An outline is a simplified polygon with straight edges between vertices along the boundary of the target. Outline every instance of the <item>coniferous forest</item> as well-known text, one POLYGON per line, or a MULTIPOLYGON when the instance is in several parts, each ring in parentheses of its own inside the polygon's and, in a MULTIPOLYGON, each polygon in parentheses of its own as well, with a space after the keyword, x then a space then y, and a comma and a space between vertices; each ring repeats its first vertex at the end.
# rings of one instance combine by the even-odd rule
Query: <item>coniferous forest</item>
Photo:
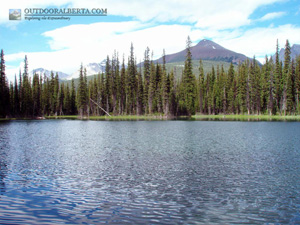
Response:
POLYGON ((180 78, 175 77, 173 71, 167 72, 166 67, 165 53, 163 53, 163 64, 154 64, 150 57, 150 48, 145 49, 144 62, 138 66, 135 58, 133 45, 131 45, 129 57, 125 67, 125 59, 119 59, 118 54, 114 53, 112 57, 107 57, 105 73, 99 74, 87 83, 86 69, 81 64, 79 82, 76 88, 73 79, 71 85, 59 81, 59 76, 52 73, 50 78, 35 74, 30 78, 28 71, 28 63, 26 55, 24 61, 24 69, 15 77, 15 81, 9 83, 6 77, 4 52, 1 50, 0 81, 0 117, 17 118, 32 118, 51 115, 58 115, 102 116, 108 113, 115 115, 143 115, 190 116, 196 113, 209 115, 216 114, 237 114, 300 115, 299 101, 300 83, 300 57, 295 61, 291 59, 290 43, 286 40, 284 62, 279 61, 279 52, 278 41, 276 48, 276 56, 274 61, 266 56, 265 64, 261 66, 255 59, 242 62, 235 68, 232 63, 228 71, 224 71, 223 66, 212 67, 210 72, 205 75, 201 60, 198 74, 193 74, 192 69, 191 41, 188 36, 186 47, 186 58, 183 72, 180 78))

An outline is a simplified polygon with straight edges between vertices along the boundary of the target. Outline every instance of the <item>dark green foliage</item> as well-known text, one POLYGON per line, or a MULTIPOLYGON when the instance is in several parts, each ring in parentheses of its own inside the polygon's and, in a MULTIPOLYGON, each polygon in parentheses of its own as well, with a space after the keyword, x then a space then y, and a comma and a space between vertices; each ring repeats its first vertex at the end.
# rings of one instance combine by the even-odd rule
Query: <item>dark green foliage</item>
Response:
POLYGON ((191 42, 190 37, 188 37, 186 45, 186 59, 184 67, 184 71, 182 80, 183 86, 182 85, 183 97, 182 108, 183 112, 181 113, 187 113, 188 116, 195 114, 195 110, 196 90, 196 80, 194 75, 192 71, 192 56, 190 48, 191 48, 191 42))
POLYGON ((9 86, 6 78, 5 67, 4 53, 2 48, 0 58, 0 118, 8 116, 10 113, 10 95, 9 86))
POLYGON ((88 113, 87 108, 88 100, 87 83, 86 73, 86 69, 83 68, 82 63, 79 72, 79 85, 77 93, 77 105, 80 116, 82 117, 88 113))
POLYGON ((186 59, 182 73, 181 79, 176 78, 174 70, 167 70, 165 62, 165 53, 163 53, 163 64, 154 64, 149 56, 150 49, 146 48, 143 67, 137 68, 136 60, 134 56, 133 45, 131 45, 127 69, 124 58, 120 69, 118 54, 115 52, 111 59, 107 57, 106 72, 95 76, 87 83, 86 70, 81 64, 79 72, 80 76, 77 88, 73 79, 70 85, 66 83, 60 83, 57 74, 51 73, 50 77, 40 77, 35 73, 31 79, 28 73, 28 61, 25 55, 23 74, 20 70, 18 83, 16 76, 14 84, 8 85, 5 73, 5 64, 3 51, 1 51, 0 78, 0 117, 33 117, 53 115, 62 115, 99 116, 106 115, 103 109, 114 115, 134 115, 157 114, 168 116, 192 115, 196 113, 207 114, 267 114, 272 115, 277 114, 292 115, 300 113, 299 101, 300 97, 300 56, 295 62, 290 60, 290 49, 288 40, 286 44, 285 60, 283 65, 279 60, 278 43, 276 47, 276 57, 274 62, 266 57, 266 63, 261 67, 257 64, 255 59, 241 63, 237 66, 230 64, 228 71, 225 71, 223 66, 212 66, 210 71, 205 73, 200 59, 197 80, 194 74, 190 51, 191 40, 187 38, 186 59))

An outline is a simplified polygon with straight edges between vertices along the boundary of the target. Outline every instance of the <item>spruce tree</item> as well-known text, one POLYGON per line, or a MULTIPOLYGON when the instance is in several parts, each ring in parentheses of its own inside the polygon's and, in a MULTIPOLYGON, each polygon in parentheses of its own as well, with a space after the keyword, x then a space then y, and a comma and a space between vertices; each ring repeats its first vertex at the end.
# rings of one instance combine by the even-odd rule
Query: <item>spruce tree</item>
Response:
POLYGON ((24 68, 22 84, 22 116, 27 117, 31 117, 33 116, 32 103, 32 92, 31 83, 28 72, 28 62, 27 57, 25 54, 24 64, 24 68))
POLYGON ((293 60, 290 66, 290 70, 289 68, 286 79, 286 109, 288 114, 292 114, 294 111, 294 94, 293 90, 294 82, 293 78, 294 74, 294 65, 293 60))
POLYGON ((281 82, 282 84, 282 72, 281 65, 279 59, 279 49, 278 38, 277 40, 276 48, 275 59, 275 65, 274 82, 275 89, 276 107, 277 111, 281 111, 281 103, 282 87, 281 82))
POLYGON ((290 41, 286 40, 285 50, 284 63, 283 74, 281 82, 281 84, 283 92, 282 101, 282 110, 284 113, 284 115, 286 115, 287 107, 287 99, 288 95, 287 90, 288 89, 287 85, 292 85, 290 82, 291 77, 289 77, 290 73, 289 69, 290 63, 291 56, 290 58, 290 56, 291 52, 289 42, 290 41))
POLYGON ((33 115, 36 116, 40 116, 41 114, 41 109, 40 98, 41 100, 40 94, 41 96, 40 83, 39 85, 40 80, 38 74, 35 73, 33 77, 32 91, 33 99, 33 115))
POLYGON ((150 51, 149 47, 147 47, 144 53, 144 61, 143 65, 144 79, 144 112, 147 113, 149 112, 149 108, 148 103, 149 105, 148 98, 149 90, 150 78, 151 68, 150 57, 149 55, 150 51))
POLYGON ((169 113, 169 99, 168 88, 169 90, 168 81, 166 67, 166 59, 165 50, 163 50, 163 68, 161 80, 161 93, 162 103, 163 113, 166 115, 170 114, 169 113))
POLYGON ((86 74, 84 71, 83 65, 81 64, 79 72, 79 84, 77 94, 78 101, 77 99, 78 105, 78 110, 81 118, 85 115, 87 114, 87 103, 88 105, 87 96, 87 89, 86 78, 86 74))
POLYGON ((123 114, 125 112, 126 108, 126 98, 127 100, 126 93, 126 77, 125 60, 123 55, 122 67, 121 65, 120 85, 120 102, 121 100, 120 109, 120 114, 123 114))
POLYGON ((14 115, 15 117, 19 117, 20 115, 20 105, 19 92, 17 80, 16 75, 15 76, 14 91, 14 115))
POLYGON ((199 111, 202 115, 203 113, 203 105, 204 89, 204 73, 202 60, 200 58, 199 65, 199 75, 198 86, 199 92, 198 90, 199 96, 199 111))
POLYGON ((296 65, 295 78, 295 101, 296 105, 297 113, 300 114, 300 107, 299 103, 300 93, 300 56, 298 56, 296 61, 297 61, 296 65))
POLYGON ((195 77, 192 71, 192 62, 191 45, 191 41, 189 36, 188 35, 186 46, 186 58, 184 68, 184 74, 183 79, 184 85, 184 99, 186 111, 188 116, 195 114, 195 108, 196 90, 195 81, 196 81, 195 77))
POLYGON ((274 113, 276 113, 274 105, 275 88, 274 81, 274 64, 272 58, 270 58, 270 61, 267 61, 266 59, 266 74, 268 90, 268 113, 271 117, 274 113))
POLYGON ((2 48, 0 58, 0 117, 5 117, 7 114, 7 107, 8 109, 7 102, 8 104, 7 96, 8 98, 7 90, 8 90, 6 81, 5 66, 4 53, 2 48))

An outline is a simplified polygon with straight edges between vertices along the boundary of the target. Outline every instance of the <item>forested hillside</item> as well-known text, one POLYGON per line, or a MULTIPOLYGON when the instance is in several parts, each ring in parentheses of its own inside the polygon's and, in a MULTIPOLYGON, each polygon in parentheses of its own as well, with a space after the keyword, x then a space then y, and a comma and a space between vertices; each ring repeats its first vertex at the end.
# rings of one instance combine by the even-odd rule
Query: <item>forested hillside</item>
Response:
POLYGON ((59 82, 58 75, 52 73, 50 78, 36 74, 31 79, 28 74, 28 63, 26 55, 24 70, 16 77, 14 82, 8 83, 5 71, 5 62, 3 49, 1 53, 0 78, 0 117, 32 118, 49 115, 105 115, 104 110, 114 115, 143 115, 162 114, 168 116, 192 115, 196 113, 207 114, 273 114, 289 115, 300 114, 299 98, 300 84, 300 57, 295 61, 291 59, 290 43, 286 40, 284 62, 279 61, 279 51, 277 43, 275 61, 267 57, 264 65, 258 65, 256 60, 247 60, 235 67, 231 64, 226 72, 221 64, 213 68, 205 75, 201 60, 199 70, 196 74, 193 69, 191 47, 191 42, 188 37, 186 48, 186 56, 182 74, 180 78, 176 78, 173 71, 167 72, 165 55, 163 52, 163 61, 160 65, 150 60, 150 48, 145 49, 143 68, 138 67, 135 58, 133 44, 130 49, 130 57, 126 59, 119 59, 117 52, 111 57, 107 57, 105 73, 99 74, 88 82, 85 69, 81 64, 79 83, 76 89, 73 80, 71 85, 59 82), (125 60, 128 65, 125 69, 125 60))

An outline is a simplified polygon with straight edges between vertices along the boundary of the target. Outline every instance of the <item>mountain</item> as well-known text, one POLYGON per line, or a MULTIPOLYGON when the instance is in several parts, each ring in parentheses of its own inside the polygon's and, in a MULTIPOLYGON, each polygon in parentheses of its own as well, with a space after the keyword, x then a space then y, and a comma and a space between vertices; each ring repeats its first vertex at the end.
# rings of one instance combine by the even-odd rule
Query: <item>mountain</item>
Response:
MULTIPOLYGON (((291 59, 294 59, 294 61, 297 57, 298 56, 300 55, 300 45, 298 44, 294 44, 291 48, 291 59)), ((279 52, 279 60, 283 62, 284 60, 285 49, 284 48, 280 48, 282 49, 279 52)), ((276 59, 276 55, 275 53, 272 57, 273 61, 277 60, 276 59)))
MULTIPOLYGON (((86 68, 87 74, 87 76, 94 75, 100 73, 105 72, 106 62, 106 60, 101 61, 103 62, 97 63, 90 63, 82 67, 86 68)), ((79 78, 79 70, 78 70, 66 78, 68 80, 76 79, 79 78)))
MULTIPOLYGON (((198 60, 202 59, 203 60, 222 61, 237 64, 246 60, 247 58, 245 55, 238 53, 232 51, 227 49, 212 41, 205 39, 200 41, 197 45, 191 47, 192 59, 194 60, 198 60)), ((182 51, 168 55, 166 55, 166 63, 179 62, 185 61, 186 51, 187 50, 182 50, 182 51)), ((162 57, 157 60, 153 61, 156 63, 156 62, 161 63, 163 62, 162 57)))
POLYGON ((50 71, 46 69, 42 68, 38 68, 36 69, 35 69, 29 72, 29 76, 30 75, 34 76, 32 75, 37 74, 40 76, 44 77, 44 75, 45 75, 50 78, 51 76, 51 72, 53 72, 55 76, 56 73, 58 73, 59 79, 64 79, 68 77, 70 75, 59 71, 50 71))

